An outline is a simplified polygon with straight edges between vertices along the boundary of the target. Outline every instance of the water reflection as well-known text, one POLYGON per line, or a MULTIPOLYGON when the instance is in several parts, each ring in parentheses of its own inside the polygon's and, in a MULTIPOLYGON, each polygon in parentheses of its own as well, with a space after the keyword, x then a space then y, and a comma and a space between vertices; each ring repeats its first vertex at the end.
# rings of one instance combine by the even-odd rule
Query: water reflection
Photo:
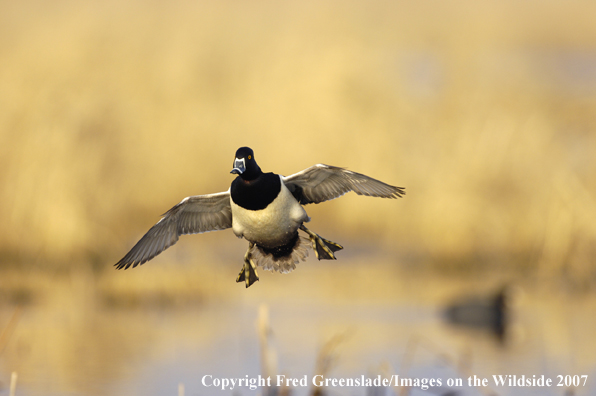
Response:
MULTIPOLYGON (((472 374, 491 379, 493 374, 544 375, 554 378, 558 375, 590 375, 587 386, 575 389, 576 396, 595 393, 596 342, 593 336, 596 326, 593 315, 596 302, 593 297, 570 298, 526 287, 522 301, 516 305, 514 337, 504 347, 489 334, 452 326, 443 320, 442 310, 446 302, 466 290, 491 290, 478 279, 453 280, 392 271, 367 263, 349 262, 343 264, 343 272, 332 266, 307 266, 286 277, 264 274, 262 281, 248 292, 231 281, 222 287, 226 292, 201 304, 150 306, 116 306, 108 304, 82 280, 55 283, 65 294, 24 307, 0 361, 0 376, 6 394, 12 370, 19 373, 17 395, 176 395, 181 383, 187 395, 263 394, 265 389, 251 390, 247 387, 223 390, 201 383, 205 374, 217 378, 241 378, 280 374, 298 378, 323 373, 326 377, 353 378, 397 375, 412 378, 442 378, 442 386, 423 391, 419 388, 378 388, 356 387, 321 389, 310 386, 285 389, 295 395, 318 394, 345 395, 383 394, 414 395, 442 394, 479 395, 492 391, 499 395, 563 395, 567 390, 564 386, 541 389, 490 387, 483 389, 466 386, 466 378, 472 374), (358 282, 348 280, 362 267, 367 268, 368 280, 377 290, 358 290, 358 282), (463 378, 464 387, 448 387, 447 378, 463 378)), ((14 306, 4 304, 1 311, 0 326, 5 327, 14 311, 14 306)))

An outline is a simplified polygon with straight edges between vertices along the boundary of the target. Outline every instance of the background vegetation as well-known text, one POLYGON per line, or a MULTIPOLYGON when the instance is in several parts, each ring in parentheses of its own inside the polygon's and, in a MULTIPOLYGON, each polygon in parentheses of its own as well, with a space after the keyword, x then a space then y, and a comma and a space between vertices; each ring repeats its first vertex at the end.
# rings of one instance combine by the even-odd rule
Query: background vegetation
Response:
MULTIPOLYGON (((235 149, 250 144, 264 170, 288 175, 319 162, 348 167, 408 189, 406 199, 379 202, 354 196, 309 208, 315 230, 337 241, 358 239, 362 246, 382 248, 395 258, 392 264, 431 265, 437 270, 512 266, 586 285, 596 280, 594 262, 596 235, 596 29, 593 18, 596 8, 592 1, 557 2, 475 1, 436 2, 374 1, 238 2, 70 1, 28 1, 0 3, 0 266, 68 268, 92 264, 95 269, 108 268, 170 207, 186 196, 226 190, 231 180, 229 172, 235 149)), ((228 231, 222 235, 196 237, 179 249, 245 249, 228 231)), ((218 256, 218 251, 193 255, 195 261, 218 256)))
MULTIPOLYGON (((370 368, 386 362, 384 373, 433 377, 446 360, 458 363, 455 376, 509 374, 592 374, 596 366, 595 309, 596 265, 596 3, 590 0, 550 1, 489 0, 417 1, 126 0, 0 0, 0 393, 10 385, 12 372, 18 373, 17 395, 172 395, 180 382, 192 394, 210 394, 199 382, 203 373, 241 377, 260 374, 258 339, 254 324, 260 307, 269 307, 281 372, 296 376, 313 373, 317 350, 338 335, 347 335, 332 375, 341 376, 380 372, 370 368), (344 166, 406 189, 408 195, 396 201, 348 195, 332 202, 307 206, 313 230, 346 246, 335 262, 318 262, 312 257, 289 276, 260 272, 262 280, 248 290, 234 283, 247 245, 228 230, 186 238, 139 270, 115 271, 112 267, 166 210, 187 196, 227 190, 235 149, 251 145, 263 170, 289 175, 317 163, 344 166), (506 344, 496 344, 489 333, 471 335, 448 327, 439 314, 452 301, 469 294, 490 299, 504 283, 522 297, 505 308, 512 319, 506 344)), ((596 392, 590 387, 551 391, 581 396, 596 392)), ((502 389, 499 396, 517 396, 516 388, 502 389)))

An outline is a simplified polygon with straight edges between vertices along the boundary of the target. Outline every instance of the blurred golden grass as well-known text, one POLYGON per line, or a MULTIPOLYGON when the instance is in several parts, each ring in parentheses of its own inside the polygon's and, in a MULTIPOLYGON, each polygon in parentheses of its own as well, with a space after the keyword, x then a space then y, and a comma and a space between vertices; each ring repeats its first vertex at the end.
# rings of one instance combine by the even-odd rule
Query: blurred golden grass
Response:
MULTIPOLYGON (((160 215, 185 196, 226 190, 231 180, 229 169, 237 147, 251 145, 263 170, 291 174, 318 162, 345 166, 407 189, 408 195, 397 202, 351 197, 308 208, 315 230, 329 230, 385 248, 401 259, 464 269, 487 263, 535 268, 550 276, 569 275, 578 282, 593 281, 596 232, 596 162, 592 159, 596 148, 596 29, 593 22, 596 5, 588 1, 525 3, 515 1, 399 2, 185 2, 45 2, 29 1, 0 4, 0 218, 0 259, 6 264, 35 261, 43 265, 71 267, 90 261, 103 268, 118 260, 160 215)), ((230 232, 214 238, 195 237, 193 244, 204 249, 229 243, 230 232)))

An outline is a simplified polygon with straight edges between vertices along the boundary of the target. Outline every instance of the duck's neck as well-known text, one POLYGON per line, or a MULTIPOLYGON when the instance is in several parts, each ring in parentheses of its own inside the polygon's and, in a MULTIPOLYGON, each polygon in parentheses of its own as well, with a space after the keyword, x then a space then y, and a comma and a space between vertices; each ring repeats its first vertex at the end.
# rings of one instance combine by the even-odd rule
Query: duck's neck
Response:
POLYGON ((247 168, 245 172, 244 172, 239 176, 245 181, 252 181, 256 179, 262 175, 263 173, 260 168, 256 163, 252 163, 251 166, 247 168))

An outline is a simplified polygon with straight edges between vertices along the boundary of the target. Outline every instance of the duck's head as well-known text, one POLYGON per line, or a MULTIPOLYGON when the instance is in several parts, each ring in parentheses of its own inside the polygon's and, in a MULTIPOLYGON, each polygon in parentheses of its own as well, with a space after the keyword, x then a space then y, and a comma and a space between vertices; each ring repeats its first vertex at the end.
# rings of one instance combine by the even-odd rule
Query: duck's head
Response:
POLYGON ((254 154, 253 150, 248 147, 241 147, 236 152, 232 171, 230 173, 239 175, 246 180, 251 180, 257 177, 262 173, 254 158, 254 154))

